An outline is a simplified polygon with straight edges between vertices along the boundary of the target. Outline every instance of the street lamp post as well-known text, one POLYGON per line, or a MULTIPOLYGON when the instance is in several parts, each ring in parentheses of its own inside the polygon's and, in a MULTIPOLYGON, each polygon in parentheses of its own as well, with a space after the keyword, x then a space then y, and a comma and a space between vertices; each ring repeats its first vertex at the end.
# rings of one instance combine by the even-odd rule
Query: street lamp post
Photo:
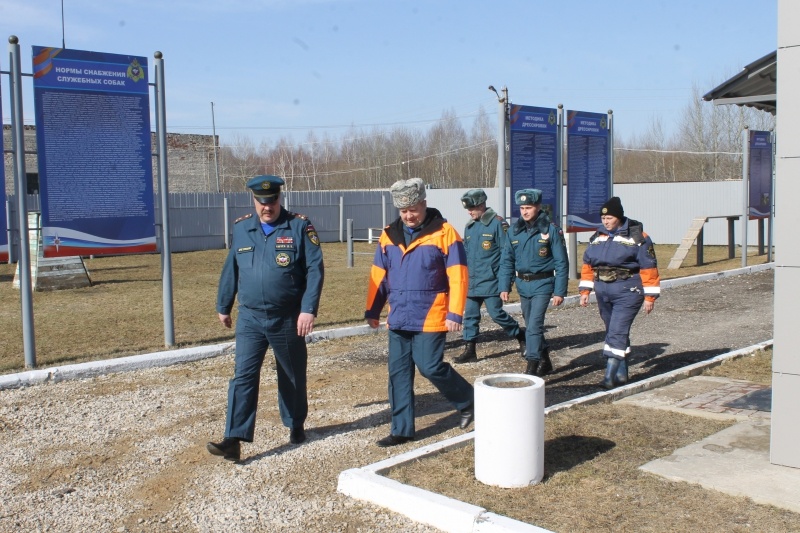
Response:
POLYGON ((498 207, 498 214, 505 219, 507 214, 506 211, 506 128, 508 95, 508 91, 506 87, 501 88, 502 97, 494 87, 491 85, 487 88, 496 94, 498 101, 498 152, 497 175, 497 186, 500 192, 500 203, 498 207))

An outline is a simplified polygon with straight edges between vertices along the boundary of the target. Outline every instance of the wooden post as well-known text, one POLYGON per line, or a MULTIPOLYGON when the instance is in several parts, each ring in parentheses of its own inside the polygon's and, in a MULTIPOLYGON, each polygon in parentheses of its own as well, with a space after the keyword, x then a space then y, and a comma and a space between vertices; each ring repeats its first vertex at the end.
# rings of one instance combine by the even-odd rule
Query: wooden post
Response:
POLYGON ((704 247, 704 230, 705 229, 701 228, 697 236, 696 242, 697 254, 697 266, 702 266, 704 263, 703 251, 704 247))
POLYGON ((731 259, 735 258, 735 229, 734 222, 740 217, 736 216, 727 217, 728 223, 728 258, 731 259))

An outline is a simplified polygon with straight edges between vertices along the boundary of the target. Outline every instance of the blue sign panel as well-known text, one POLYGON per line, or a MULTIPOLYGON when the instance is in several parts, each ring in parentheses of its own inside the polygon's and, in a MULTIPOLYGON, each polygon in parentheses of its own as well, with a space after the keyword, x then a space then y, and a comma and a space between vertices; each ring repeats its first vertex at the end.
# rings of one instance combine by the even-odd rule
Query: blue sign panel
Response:
MULTIPOLYGON (((528 188, 540 189, 543 193, 542 208, 555 224, 560 224, 560 183, 557 163, 558 137, 557 110, 539 107, 512 105, 510 111, 510 161, 511 195, 512 199, 518 190, 528 188)), ((512 203, 511 217, 520 217, 519 207, 512 203)))
POLYGON ((156 250, 154 216, 147 58, 142 57, 33 46, 34 97, 42 218, 42 239, 45 257, 152 252, 156 250))
POLYGON ((771 212, 772 200, 773 149, 770 131, 749 131, 749 138, 749 218, 768 218, 771 212))
POLYGON ((608 118, 606 114, 575 111, 567 111, 567 232, 594 231, 600 224, 600 209, 610 196, 609 139, 608 118))
MULTIPOLYGON (((4 165, 0 158, 0 184, 3 187, 0 187, 0 262, 8 262, 9 258, 8 236, 5 185, 4 165)), ((2 131, 0 131, 0 153, 3 153, 3 140, 2 131)), ((0 106, 0 124, 2 124, 2 106, 0 106)), ((2 98, 2 93, 0 90, 0 101, 2 98)))

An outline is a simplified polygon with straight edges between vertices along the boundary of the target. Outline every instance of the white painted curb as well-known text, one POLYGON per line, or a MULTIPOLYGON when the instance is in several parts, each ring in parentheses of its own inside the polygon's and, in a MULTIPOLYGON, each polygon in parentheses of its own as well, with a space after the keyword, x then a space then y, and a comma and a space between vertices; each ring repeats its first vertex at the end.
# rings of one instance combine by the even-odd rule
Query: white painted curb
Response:
POLYGON ((82 379, 110 373, 165 366, 219 356, 233 351, 234 343, 230 342, 221 344, 173 350, 123 357, 107 360, 97 361, 32 370, 14 374, 0 375, 0 390, 73 379, 82 379))
MULTIPOLYGON (((531 532, 544 533, 548 530, 489 512, 482 508, 439 495, 426 490, 401 484, 382 475, 394 468, 433 455, 467 445, 474 437, 474 431, 395 456, 364 467, 347 470, 340 474, 337 490, 351 497, 381 506, 403 515, 415 521, 436 527, 448 533, 516 533, 531 532)), ((727 360, 733 359, 765 349, 773 344, 772 339, 742 349, 722 354, 708 360, 608 391, 604 391, 551 406, 545 409, 545 416, 580 405, 617 401, 625 397, 669 384, 701 373, 704 369, 718 365, 727 360)))

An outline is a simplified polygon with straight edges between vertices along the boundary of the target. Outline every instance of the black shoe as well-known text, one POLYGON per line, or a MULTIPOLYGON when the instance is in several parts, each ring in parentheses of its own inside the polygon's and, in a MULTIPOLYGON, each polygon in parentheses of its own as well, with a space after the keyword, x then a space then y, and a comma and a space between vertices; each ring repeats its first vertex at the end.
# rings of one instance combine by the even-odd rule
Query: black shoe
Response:
POLYGON ((380 447, 390 447, 400 445, 408 442, 414 440, 414 437, 390 435, 384 438, 377 441, 376 444, 380 447))
POLYGON ((459 427, 463 430, 467 428, 474 419, 474 409, 471 405, 470 407, 460 410, 460 422, 459 427))
POLYGON ((536 368, 535 375, 538 377, 543 377, 547 374, 551 372, 553 368, 552 362, 549 356, 549 350, 545 350, 545 351, 536 368))
POLYGON ((239 439, 226 437, 220 443, 208 442, 206 448, 212 455, 221 456, 226 460, 233 461, 240 461, 240 443, 239 439))
POLYGON ((526 358, 527 352, 526 342, 525 331, 521 330, 515 337, 518 342, 520 351, 520 356, 524 359, 526 358))
POLYGON ((466 341, 464 350, 460 355, 453 360, 454 363, 459 364, 469 363, 478 361, 476 350, 476 341, 466 341))
POLYGON ((527 363, 526 370, 523 372, 528 375, 536 375, 536 369, 540 361, 538 360, 528 360, 527 363))
POLYGON ((301 427, 291 429, 289 440, 291 444, 299 444, 303 443, 306 439, 304 429, 301 425, 301 427))

